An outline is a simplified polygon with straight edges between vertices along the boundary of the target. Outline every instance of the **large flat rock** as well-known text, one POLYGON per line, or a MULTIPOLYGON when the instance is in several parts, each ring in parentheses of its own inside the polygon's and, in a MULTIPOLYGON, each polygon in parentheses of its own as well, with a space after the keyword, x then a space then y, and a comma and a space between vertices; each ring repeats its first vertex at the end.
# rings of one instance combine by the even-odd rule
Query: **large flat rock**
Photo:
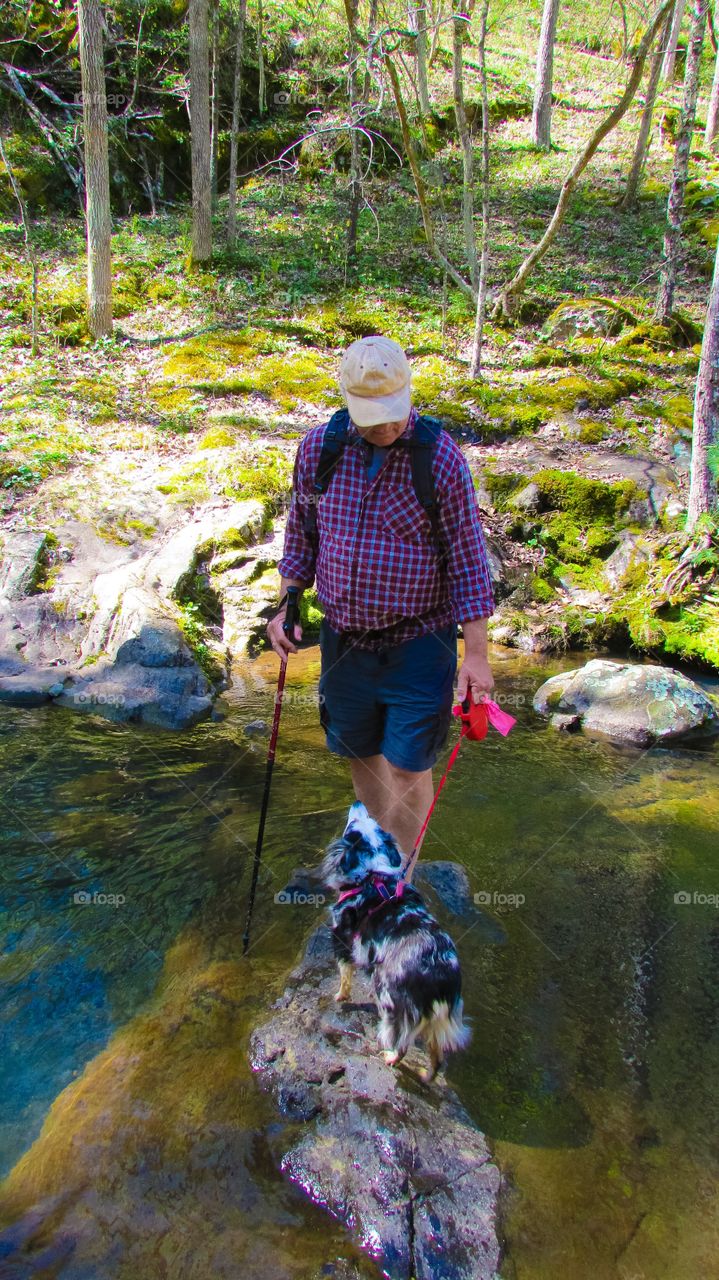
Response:
POLYGON ((253 1033, 250 1053, 252 1066, 264 1088, 272 1092, 281 1114, 302 1124, 281 1159, 282 1171, 317 1204, 342 1221, 356 1242, 372 1257, 389 1280, 496 1280, 500 1255, 497 1223, 500 1177, 485 1140, 443 1077, 425 1086, 415 1073, 425 1059, 421 1049, 413 1050, 399 1069, 385 1065, 376 1040, 377 1015, 369 982, 360 973, 355 974, 352 1003, 338 1006, 333 999, 338 984, 328 925, 322 925, 312 934, 304 956, 266 1022, 253 1033))

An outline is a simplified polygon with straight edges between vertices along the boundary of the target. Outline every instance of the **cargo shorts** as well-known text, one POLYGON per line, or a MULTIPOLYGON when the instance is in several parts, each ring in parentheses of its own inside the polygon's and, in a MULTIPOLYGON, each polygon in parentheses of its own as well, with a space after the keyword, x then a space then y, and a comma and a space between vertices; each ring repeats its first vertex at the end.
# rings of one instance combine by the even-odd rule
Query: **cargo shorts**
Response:
POLYGON ((357 649, 323 619, 320 628, 321 670, 319 693, 320 718, 330 752, 349 758, 363 758, 381 754, 394 766, 412 772, 421 772, 433 766, 447 738, 452 716, 453 691, 457 665, 457 628, 454 624, 375 651, 357 649))

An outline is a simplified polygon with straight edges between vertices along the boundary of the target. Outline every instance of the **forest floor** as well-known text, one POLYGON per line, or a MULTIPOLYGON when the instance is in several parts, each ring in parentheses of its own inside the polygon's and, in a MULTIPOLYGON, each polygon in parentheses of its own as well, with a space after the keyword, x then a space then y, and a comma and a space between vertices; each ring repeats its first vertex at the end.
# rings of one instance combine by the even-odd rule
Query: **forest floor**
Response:
MULTIPOLYGON (((29 278, 19 230, 5 226, 0 237, 3 371, 9 388, 2 407, 0 534, 27 527, 47 529, 68 516, 81 517, 109 540, 131 543, 152 539, 162 503, 190 511, 215 495, 264 498, 281 514, 286 505, 296 442, 307 427, 326 420, 341 401, 337 378, 340 351, 356 337, 382 331, 402 343, 412 363, 415 404, 439 416, 466 446, 490 528, 502 539, 504 555, 527 567, 517 595, 502 607, 513 612, 512 643, 535 630, 533 619, 566 611, 567 597, 589 591, 607 626, 544 627, 542 643, 559 646, 605 641, 719 666, 716 610, 707 610, 691 584, 687 599, 667 600, 668 620, 652 616, 652 596, 686 546, 680 538, 701 327, 719 222, 718 163, 694 138, 679 305, 682 330, 662 331, 652 324, 673 149, 671 137, 679 85, 660 102, 642 197, 632 213, 617 209, 638 120, 639 103, 604 143, 578 186, 558 241, 534 273, 518 324, 486 326, 482 379, 468 377, 473 306, 428 257, 408 167, 374 170, 366 182, 358 267, 348 273, 343 250, 348 176, 327 156, 303 152, 291 176, 271 168, 246 176, 240 190, 238 240, 232 251, 223 246, 224 199, 218 205, 212 267, 189 270, 190 224, 186 208, 116 220, 113 238, 114 336, 91 344, 85 326, 85 243, 81 218, 50 217, 36 227, 40 267, 40 354, 30 354, 29 278), (631 605, 602 578, 604 564, 625 533, 660 542, 662 565, 633 576, 631 605), (539 472, 541 505, 530 521, 511 515, 512 498, 539 472), (662 501, 647 519, 638 514, 650 468, 662 480, 662 501), (578 474, 581 486, 557 496, 557 474, 578 474)), ((540 154, 528 144, 531 68, 527 49, 494 33, 490 50, 492 119, 491 291, 509 279, 550 218, 562 178, 629 71, 616 57, 567 45, 558 46, 553 150, 540 154)), ((435 214, 454 263, 461 263, 460 154, 446 126, 451 81, 445 53, 433 68, 436 131, 424 165, 435 214)), ((467 97, 478 94, 476 75, 469 66, 467 97)))

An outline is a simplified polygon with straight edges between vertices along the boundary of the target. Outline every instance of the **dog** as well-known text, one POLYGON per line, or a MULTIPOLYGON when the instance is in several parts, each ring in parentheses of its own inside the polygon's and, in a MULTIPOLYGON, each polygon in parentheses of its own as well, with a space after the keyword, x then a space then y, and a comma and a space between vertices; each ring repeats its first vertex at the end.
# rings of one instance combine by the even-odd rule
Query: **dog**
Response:
POLYGON ((328 846, 322 867, 324 883, 340 895, 330 909, 333 949, 339 967, 340 985, 335 1001, 350 1000, 353 965, 370 971, 380 1013, 379 1040, 388 1066, 400 1062, 422 1032, 431 1062, 420 1078, 431 1083, 448 1053, 466 1047, 472 1032, 464 1022, 460 963, 453 943, 428 910, 419 891, 399 879, 403 860, 394 837, 380 827, 360 801, 351 806, 344 834, 328 846))

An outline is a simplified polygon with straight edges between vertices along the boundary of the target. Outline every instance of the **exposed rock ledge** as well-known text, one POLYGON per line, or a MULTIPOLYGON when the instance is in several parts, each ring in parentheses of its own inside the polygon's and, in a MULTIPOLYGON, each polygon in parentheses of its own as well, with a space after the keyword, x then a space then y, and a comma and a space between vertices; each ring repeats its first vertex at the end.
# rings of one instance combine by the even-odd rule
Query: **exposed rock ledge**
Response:
POLYGON ((278 559, 264 504, 253 501, 211 504, 147 542, 136 540, 129 546, 106 541, 80 520, 65 523, 53 537, 30 530, 18 530, 5 537, 0 564, 0 702, 31 706, 49 702, 112 719, 183 728, 210 714, 214 695, 224 685, 232 654, 244 651, 265 605, 276 596, 276 585, 262 571, 278 559), (211 604, 209 620, 205 608, 202 661, 182 630, 183 606, 199 594, 211 604))
POLYGON ((356 973, 351 1004, 338 1006, 333 999, 338 983, 327 924, 313 932, 300 965, 293 971, 283 996, 274 1004, 271 1019, 253 1033, 250 1061, 263 1086, 272 1092, 283 1115, 307 1125, 282 1158, 283 1173, 341 1222, 390 1280, 495 1280, 500 1256, 497 1228, 500 1177, 484 1139, 442 1076, 427 1087, 411 1073, 424 1061, 421 1050, 414 1049, 400 1069, 386 1067, 376 1042, 377 1015, 368 979, 356 973))

